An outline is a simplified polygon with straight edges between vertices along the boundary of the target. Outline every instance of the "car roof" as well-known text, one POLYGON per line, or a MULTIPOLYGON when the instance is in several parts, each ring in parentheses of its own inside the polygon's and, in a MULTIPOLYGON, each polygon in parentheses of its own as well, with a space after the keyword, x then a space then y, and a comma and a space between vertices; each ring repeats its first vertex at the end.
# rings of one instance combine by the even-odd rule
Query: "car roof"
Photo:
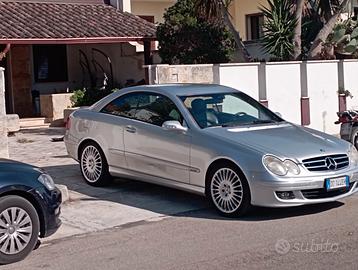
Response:
POLYGON ((104 98, 91 106, 90 110, 98 111, 102 109, 106 104, 115 98, 128 93, 142 91, 151 91, 173 97, 176 96, 187 96, 202 95, 222 93, 235 93, 239 92, 238 90, 225 86, 214 84, 181 84, 167 84, 145 85, 135 86, 131 87, 123 88, 104 98))
POLYGON ((214 84, 181 84, 167 84, 147 85, 131 87, 125 90, 142 90, 149 91, 152 89, 165 94, 170 95, 183 96, 187 96, 207 94, 220 93, 237 92, 238 90, 228 87, 220 85, 214 84))

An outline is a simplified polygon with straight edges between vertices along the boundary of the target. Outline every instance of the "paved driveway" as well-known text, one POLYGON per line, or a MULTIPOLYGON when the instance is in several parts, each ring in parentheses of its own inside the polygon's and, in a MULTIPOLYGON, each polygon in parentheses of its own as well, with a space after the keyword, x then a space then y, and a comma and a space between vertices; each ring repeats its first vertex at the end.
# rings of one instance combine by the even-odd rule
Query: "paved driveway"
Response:
POLYGON ((43 168, 52 175, 56 183, 66 185, 70 192, 70 201, 65 204, 62 209, 62 215, 63 225, 57 233, 45 241, 66 237, 73 235, 97 231, 143 220, 157 220, 169 215, 177 215, 190 211, 209 207, 204 198, 199 196, 154 185, 121 179, 116 179, 112 186, 104 188, 95 188, 86 184, 82 178, 77 162, 68 157, 65 147, 63 142, 52 142, 51 138, 61 137, 64 133, 64 129, 58 128, 45 128, 43 129, 31 129, 23 130, 10 139, 10 158, 35 165, 43 168))

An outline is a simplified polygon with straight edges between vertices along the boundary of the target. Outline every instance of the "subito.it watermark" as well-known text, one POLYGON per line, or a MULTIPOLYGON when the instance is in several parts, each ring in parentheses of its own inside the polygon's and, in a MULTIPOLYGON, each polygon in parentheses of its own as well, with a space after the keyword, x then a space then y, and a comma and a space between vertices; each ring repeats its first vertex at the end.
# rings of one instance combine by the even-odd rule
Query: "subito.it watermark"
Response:
POLYGON ((291 242, 291 243, 285 239, 278 239, 275 245, 275 250, 278 254, 283 255, 290 253, 288 252, 305 253, 333 253, 337 252, 339 248, 339 244, 328 240, 324 240, 322 239, 318 240, 312 239, 311 241, 305 242, 291 242))

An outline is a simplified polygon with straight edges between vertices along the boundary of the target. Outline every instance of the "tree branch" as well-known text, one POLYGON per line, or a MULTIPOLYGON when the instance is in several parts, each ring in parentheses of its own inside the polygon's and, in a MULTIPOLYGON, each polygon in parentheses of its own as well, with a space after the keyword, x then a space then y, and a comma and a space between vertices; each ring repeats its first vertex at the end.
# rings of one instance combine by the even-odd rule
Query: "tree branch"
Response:
POLYGON ((315 59, 319 58, 319 56, 322 50, 322 45, 326 40, 328 36, 332 31, 336 23, 344 8, 346 7, 349 0, 343 0, 339 7, 336 11, 334 15, 329 19, 319 32, 314 40, 312 45, 309 51, 308 56, 309 59, 315 59))
POLYGON ((297 0, 296 7, 295 15, 296 21, 296 25, 294 33, 293 41, 294 45, 293 60, 299 60, 300 56, 301 58, 302 49, 301 45, 302 41, 301 39, 302 29, 302 14, 305 1, 306 0, 297 0))

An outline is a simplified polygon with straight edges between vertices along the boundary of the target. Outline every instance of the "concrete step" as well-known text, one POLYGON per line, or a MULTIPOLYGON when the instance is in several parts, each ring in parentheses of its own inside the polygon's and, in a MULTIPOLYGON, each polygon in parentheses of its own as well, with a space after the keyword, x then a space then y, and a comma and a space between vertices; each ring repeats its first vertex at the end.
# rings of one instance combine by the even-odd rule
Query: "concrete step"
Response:
POLYGON ((46 123, 46 118, 42 117, 38 117, 34 118, 21 118, 20 121, 20 128, 34 128, 45 127, 49 127, 50 125, 50 123, 46 123))

